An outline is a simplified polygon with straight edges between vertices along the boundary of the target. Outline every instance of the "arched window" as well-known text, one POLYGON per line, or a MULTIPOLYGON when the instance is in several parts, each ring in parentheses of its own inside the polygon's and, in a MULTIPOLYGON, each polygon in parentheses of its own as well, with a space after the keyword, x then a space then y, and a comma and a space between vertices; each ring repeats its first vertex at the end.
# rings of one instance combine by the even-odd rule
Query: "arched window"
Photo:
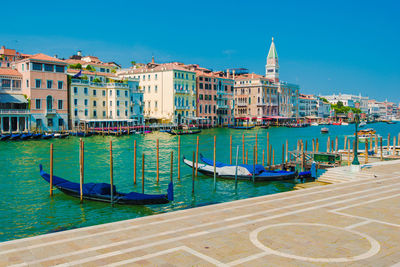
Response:
POLYGON ((46 101, 47 106, 47 110, 52 110, 52 100, 53 102, 52 96, 48 95, 50 96, 47 96, 46 101))

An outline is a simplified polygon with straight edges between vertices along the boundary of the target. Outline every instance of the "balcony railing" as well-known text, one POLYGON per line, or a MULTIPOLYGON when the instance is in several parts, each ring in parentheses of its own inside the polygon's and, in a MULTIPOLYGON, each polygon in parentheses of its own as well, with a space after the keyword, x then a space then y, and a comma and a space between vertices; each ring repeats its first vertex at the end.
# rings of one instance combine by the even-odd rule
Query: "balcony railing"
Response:
POLYGON ((46 109, 45 115, 48 116, 52 115, 56 115, 57 114, 57 110, 55 109, 46 109))
POLYGON ((228 109, 231 107, 228 105, 217 105, 217 109, 228 109))
POLYGON ((186 94, 190 94, 190 90, 184 90, 174 89, 175 93, 186 94))
POLYGON ((0 114, 30 114, 30 110, 20 109, 0 109, 0 114))

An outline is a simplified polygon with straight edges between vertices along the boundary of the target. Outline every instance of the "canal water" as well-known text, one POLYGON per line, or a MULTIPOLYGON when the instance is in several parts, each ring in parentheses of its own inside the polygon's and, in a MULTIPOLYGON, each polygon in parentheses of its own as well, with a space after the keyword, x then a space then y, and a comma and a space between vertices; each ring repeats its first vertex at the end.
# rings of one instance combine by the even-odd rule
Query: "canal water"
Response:
MULTIPOLYGON (((174 151, 174 181, 175 201, 164 205, 130 206, 116 205, 112 208, 110 204, 87 201, 80 205, 79 199, 68 196, 55 189, 53 198, 49 198, 49 185, 39 175, 39 164, 43 164, 45 171, 49 173, 49 144, 54 143, 54 175, 79 183, 79 139, 75 137, 64 139, 29 141, 10 141, 0 142, 0 241, 4 241, 70 229, 117 221, 217 203, 293 190, 296 181, 254 183, 240 180, 236 191, 234 181, 217 179, 216 191, 214 190, 213 179, 199 174, 195 181, 195 194, 192 196, 192 170, 181 162, 181 179, 177 180, 177 155, 178 137, 156 132, 151 134, 116 137, 106 136, 96 136, 84 138, 85 144, 85 182, 109 182, 109 141, 113 140, 114 182, 118 191, 125 192, 136 191, 141 193, 141 154, 145 153, 145 193, 165 194, 170 177, 170 151, 174 151), (133 140, 137 140, 137 184, 133 185, 133 140), (156 142, 158 138, 160 146, 160 182, 156 185, 156 142)), ((321 126, 302 128, 281 128, 238 130, 224 128, 203 130, 200 135, 200 153, 209 158, 213 158, 213 136, 217 135, 217 161, 229 162, 229 136, 233 135, 233 157, 236 157, 236 146, 239 146, 239 162, 242 162, 242 134, 245 134, 245 142, 250 164, 255 143, 255 134, 258 134, 258 162, 262 162, 262 151, 266 146, 267 131, 270 136, 270 142, 275 151, 275 163, 281 163, 282 147, 287 138, 289 142, 289 150, 294 150, 297 139, 307 140, 310 151, 312 138, 320 138, 320 151, 325 151, 327 138, 339 137, 339 148, 343 148, 344 135, 354 135, 354 125, 347 126, 327 126, 330 130, 329 134, 320 134, 321 126)), ((191 159, 196 147, 196 135, 181 136, 181 155, 191 159)), ((374 128, 385 140, 388 133, 396 137, 400 130, 400 124, 388 125, 381 122, 365 126, 374 128)))

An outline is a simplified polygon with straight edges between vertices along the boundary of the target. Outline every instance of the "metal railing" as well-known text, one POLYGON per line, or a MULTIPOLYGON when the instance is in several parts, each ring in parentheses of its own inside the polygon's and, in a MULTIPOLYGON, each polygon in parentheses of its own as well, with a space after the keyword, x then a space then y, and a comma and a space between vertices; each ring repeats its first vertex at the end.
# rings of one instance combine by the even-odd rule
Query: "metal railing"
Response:
POLYGON ((0 114, 30 114, 30 110, 18 109, 0 109, 0 114))

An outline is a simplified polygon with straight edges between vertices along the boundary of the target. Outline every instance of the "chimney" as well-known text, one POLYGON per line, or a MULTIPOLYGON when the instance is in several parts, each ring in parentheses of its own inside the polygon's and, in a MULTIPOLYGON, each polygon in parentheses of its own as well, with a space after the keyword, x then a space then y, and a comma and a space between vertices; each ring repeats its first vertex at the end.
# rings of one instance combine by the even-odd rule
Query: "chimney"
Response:
POLYGON ((235 79, 235 70, 233 70, 233 79, 235 79))
POLYGON ((154 64, 155 63, 154 58, 154 56, 152 56, 152 60, 151 63, 154 64))
POLYGON ((81 50, 78 50, 77 53, 78 56, 82 56, 81 50))
POLYGON ((228 69, 227 69, 226 73, 228 80, 230 75, 230 70, 228 69))

